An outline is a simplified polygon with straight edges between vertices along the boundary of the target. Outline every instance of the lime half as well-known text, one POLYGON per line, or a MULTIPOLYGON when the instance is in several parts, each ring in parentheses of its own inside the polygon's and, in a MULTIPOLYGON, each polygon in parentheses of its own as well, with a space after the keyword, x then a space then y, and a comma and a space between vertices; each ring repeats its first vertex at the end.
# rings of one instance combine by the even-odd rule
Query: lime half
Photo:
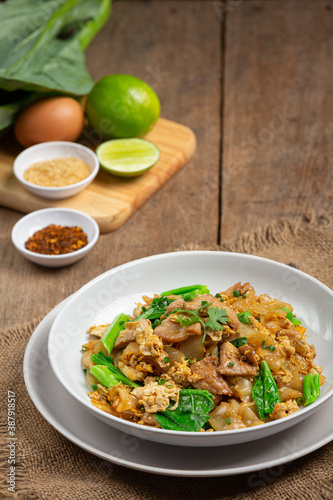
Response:
POLYGON ((118 139, 110 140, 101 144, 97 147, 96 152, 100 163, 103 168, 114 175, 125 177, 134 177, 142 174, 156 164, 160 156, 159 149, 151 142, 143 139, 133 138, 128 139, 118 139))

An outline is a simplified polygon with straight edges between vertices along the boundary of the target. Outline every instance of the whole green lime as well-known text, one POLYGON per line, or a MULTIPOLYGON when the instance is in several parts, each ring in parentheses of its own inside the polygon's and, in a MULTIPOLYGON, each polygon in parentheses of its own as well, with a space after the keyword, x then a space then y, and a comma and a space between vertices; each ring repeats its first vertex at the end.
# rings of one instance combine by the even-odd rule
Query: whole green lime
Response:
POLYGON ((160 113, 160 103, 158 97, 152 88, 145 82, 133 76, 121 74, 115 74, 104 77, 96 83, 87 98, 86 105, 86 112, 89 123, 92 128, 101 132, 106 139, 115 138, 122 138, 141 137, 145 135, 153 128, 159 117, 160 113))

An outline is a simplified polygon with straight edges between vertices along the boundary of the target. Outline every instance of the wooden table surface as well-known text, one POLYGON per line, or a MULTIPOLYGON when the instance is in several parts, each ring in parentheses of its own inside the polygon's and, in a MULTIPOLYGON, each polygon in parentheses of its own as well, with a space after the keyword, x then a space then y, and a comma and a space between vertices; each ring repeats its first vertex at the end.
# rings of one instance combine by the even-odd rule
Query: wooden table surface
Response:
POLYGON ((198 148, 194 158, 123 226, 115 232, 101 236, 95 249, 84 259, 71 267, 55 270, 38 267, 24 259, 13 247, 10 240, 11 228, 23 214, 0 207, 1 287, 0 315, 3 327, 24 322, 43 314, 95 276, 121 263, 156 253, 171 251, 194 242, 207 246, 233 239, 245 231, 250 231, 285 216, 294 218, 309 210, 329 210, 332 206, 333 180, 332 172, 333 134, 333 0, 308 0, 256 1, 252 0, 202 1, 131 0, 114 2, 111 19, 87 50, 89 68, 94 79, 113 73, 128 73, 143 79, 153 86, 160 97, 163 116, 189 126, 194 130, 198 141, 198 148))

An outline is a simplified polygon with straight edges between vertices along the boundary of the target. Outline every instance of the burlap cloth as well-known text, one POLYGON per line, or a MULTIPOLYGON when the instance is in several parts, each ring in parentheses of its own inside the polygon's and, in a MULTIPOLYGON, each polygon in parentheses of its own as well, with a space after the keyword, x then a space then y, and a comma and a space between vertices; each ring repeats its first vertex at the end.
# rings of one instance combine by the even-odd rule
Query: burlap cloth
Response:
MULTIPOLYGON (((110 467, 108 463, 86 452, 67 440, 50 426, 34 407, 25 389, 22 372, 22 364, 25 347, 39 319, 27 324, 14 327, 2 333, 0 337, 1 360, 0 373, 1 406, 4 410, 8 389, 15 390, 18 403, 16 421, 18 443, 16 473, 16 495, 9 494, 7 489, 8 453, 5 447, 7 432, 7 417, 1 419, 2 452, 0 497, 24 499, 143 499, 152 500, 169 499, 178 500, 237 498, 252 499, 333 499, 333 442, 307 456, 285 465, 282 472, 275 473, 274 469, 261 472, 258 487, 253 488, 247 474, 243 475, 217 478, 183 478, 151 475, 117 466, 110 467)), ((292 265, 312 275, 333 289, 332 261, 333 229, 329 214, 314 215, 310 214, 294 222, 284 220, 271 224, 252 234, 243 236, 235 242, 223 246, 223 250, 251 253, 292 265)), ((192 248, 198 249, 194 244, 192 248)))

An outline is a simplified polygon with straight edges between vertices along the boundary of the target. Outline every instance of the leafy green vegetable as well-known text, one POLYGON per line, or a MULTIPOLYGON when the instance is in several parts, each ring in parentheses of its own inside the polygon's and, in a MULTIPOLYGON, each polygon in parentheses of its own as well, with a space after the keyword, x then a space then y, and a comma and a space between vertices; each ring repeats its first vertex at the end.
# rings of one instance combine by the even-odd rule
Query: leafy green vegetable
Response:
POLYGON ((7 90, 15 90, 19 88, 24 88, 30 90, 40 90, 49 89, 67 92, 77 95, 83 95, 90 91, 93 82, 86 69, 83 51, 107 20, 110 10, 111 0, 44 0, 8 0, 0 5, 0 16, 2 23, 2 28, 0 36, 0 85, 7 90))
POLYGON ((267 340, 263 340, 262 343, 263 350, 264 349, 266 349, 272 352, 276 350, 275 349, 274 345, 270 345, 266 346, 265 343, 266 345, 267 340))
POLYGON ((90 373, 95 376, 100 383, 107 387, 111 387, 121 382, 126 385, 133 387, 139 387, 139 385, 129 379, 119 370, 113 366, 113 369, 108 366, 100 364, 96 364, 90 369, 90 373))
POLYGON ((94 354, 90 357, 91 361, 97 365, 100 365, 105 366, 111 371, 118 381, 130 386, 135 387, 139 387, 137 386, 139 385, 132 381, 123 374, 118 368, 113 365, 112 358, 111 358, 107 356, 100 350, 98 354, 94 354))
MULTIPOLYGON (((149 308, 145 310, 142 314, 138 316, 135 320, 136 321, 143 318, 145 319, 149 319, 151 321, 159 319, 166 311, 166 309, 170 303, 174 301, 174 299, 170 299, 164 296, 157 298, 153 299, 149 308)), ((152 325, 155 326, 157 325, 152 325)))
POLYGON ((206 322, 206 327, 210 327, 212 330, 217 331, 223 329, 223 324, 227 324, 229 320, 229 316, 224 308, 212 307, 208 309, 208 319, 206 322))
POLYGON ((179 405, 175 410, 167 410, 163 412, 159 412, 154 415, 156 419, 163 429, 182 431, 193 432, 200 430, 209 419, 208 413, 212 412, 213 406, 213 397, 211 393, 205 390, 185 389, 180 390, 179 405))
POLYGON ((199 294, 201 295, 210 293, 209 289, 204 285, 190 285, 192 286, 187 286, 175 289, 169 290, 160 294, 162 295, 160 296, 178 295, 182 297, 185 301, 190 301, 194 300, 197 295, 199 294))
POLYGON ((115 317, 113 321, 109 326, 101 339, 101 343, 109 354, 110 354, 121 331, 125 329, 125 322, 129 322, 129 316, 122 313, 115 317))
POLYGON ((208 288, 204 285, 191 285, 166 291, 166 292, 161 293, 161 296, 178 295, 182 296, 183 299, 187 301, 192 300, 196 297, 197 294, 209 294, 210 292, 208 288))
POLYGON ((288 313, 286 315, 286 316, 293 324, 297 326, 298 325, 302 325, 301 320, 297 319, 293 313, 288 308, 282 307, 281 309, 288 313))
POLYGON ((213 307, 209 307, 213 302, 202 301, 200 307, 195 310, 191 311, 180 309, 176 309, 174 312, 186 313, 187 316, 179 315, 176 320, 183 326, 188 326, 191 324, 199 322, 202 325, 204 332, 202 343, 203 346, 205 340, 208 327, 215 331, 223 330, 223 324, 228 323, 229 319, 227 312, 224 308, 213 307), (209 308, 207 309, 208 315, 208 319, 205 321, 199 314, 200 311, 205 308, 209 308))
POLYGON ((258 375, 255 377, 253 385, 252 394, 253 399, 256 404, 259 416, 262 420, 266 420, 273 411, 275 404, 281 402, 279 392, 272 374, 266 361, 262 361, 260 370, 258 375))
POLYGON ((36 98, 35 91, 41 92, 40 99, 48 90, 75 95, 85 95, 90 91, 94 83, 87 70, 85 61, 84 50, 105 23, 110 13, 112 0, 8 0, 0 3, 0 16, 2 28, 0 32, 0 88, 5 89, 9 94, 7 98, 0 91, 0 130, 4 129, 14 121, 17 112, 36 98), (26 95, 14 95, 17 90, 25 91, 26 95))
POLYGON ((250 321, 249 317, 253 315, 252 314, 250 311, 245 311, 243 312, 242 312, 237 315, 240 322, 242 322, 244 324, 249 324, 250 322, 250 321))
POLYGON ((162 292, 160 297, 154 299, 148 309, 142 308, 143 313, 134 320, 136 321, 142 318, 149 319, 152 323, 153 329, 161 322, 159 318, 166 312, 166 309, 170 303, 176 299, 166 298, 170 295, 179 295, 185 300, 193 300, 197 294, 201 294, 210 293, 206 286, 202 285, 190 285, 192 286, 187 286, 162 292))
POLYGON ((102 384, 108 388, 118 384, 119 382, 109 369, 105 366, 99 365, 95 365, 90 369, 90 373, 102 384))
POLYGON ((8 92, 0 89, 0 131, 5 129, 11 125, 15 119, 17 114, 21 108, 28 105, 34 101, 35 97, 38 93, 25 92, 20 90, 13 92, 8 92))
POLYGON ((97 355, 97 353, 92 354, 90 358, 93 363, 106 366, 109 368, 116 368, 113 364, 113 360, 111 357, 107 356, 100 350, 97 355))
POLYGON ((303 380, 303 390, 304 402, 304 406, 307 406, 314 402, 319 396, 320 395, 319 374, 309 373, 311 374, 306 375, 303 380))
POLYGON ((234 345, 234 346, 238 348, 239 347, 244 345, 247 344, 248 338, 244 337, 239 337, 230 341, 229 342, 234 345))

